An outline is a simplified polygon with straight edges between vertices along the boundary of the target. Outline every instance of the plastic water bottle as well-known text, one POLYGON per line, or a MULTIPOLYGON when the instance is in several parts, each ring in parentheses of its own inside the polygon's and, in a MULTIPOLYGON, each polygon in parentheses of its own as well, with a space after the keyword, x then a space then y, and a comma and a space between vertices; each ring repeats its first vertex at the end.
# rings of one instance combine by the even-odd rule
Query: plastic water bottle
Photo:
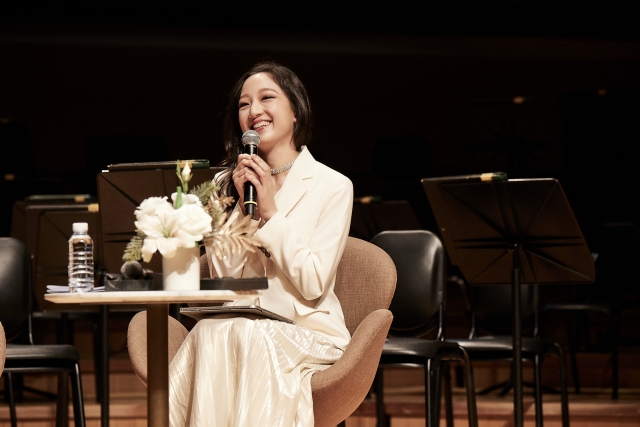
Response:
POLYGON ((68 283, 70 292, 87 292, 92 290, 94 286, 93 240, 88 234, 88 225, 85 221, 78 223, 73 223, 73 233, 69 241, 69 248, 68 283))

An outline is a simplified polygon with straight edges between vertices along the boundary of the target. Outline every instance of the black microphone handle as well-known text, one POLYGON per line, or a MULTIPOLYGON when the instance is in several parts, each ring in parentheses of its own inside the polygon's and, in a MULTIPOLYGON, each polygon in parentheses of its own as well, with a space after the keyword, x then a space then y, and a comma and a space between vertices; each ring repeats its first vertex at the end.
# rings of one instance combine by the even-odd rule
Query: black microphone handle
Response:
MULTIPOLYGON (((255 188, 253 184, 249 182, 245 182, 244 189, 244 204, 245 210, 247 215, 251 215, 251 217, 254 217, 256 206, 257 208, 257 194, 255 188)), ((250 155, 257 154, 258 150, 257 145, 253 144, 246 144, 244 147, 244 153, 250 155)))

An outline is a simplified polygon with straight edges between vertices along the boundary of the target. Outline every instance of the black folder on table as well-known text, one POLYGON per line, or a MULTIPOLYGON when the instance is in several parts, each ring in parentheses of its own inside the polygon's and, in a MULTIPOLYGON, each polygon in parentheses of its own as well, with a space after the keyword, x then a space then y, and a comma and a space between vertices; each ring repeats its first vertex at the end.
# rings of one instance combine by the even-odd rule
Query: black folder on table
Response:
POLYGON ((294 324, 292 320, 263 308, 255 305, 250 305, 246 306, 217 306, 195 307, 186 307, 180 309, 180 314, 199 320, 206 318, 227 318, 245 316, 252 318, 268 318, 294 324))

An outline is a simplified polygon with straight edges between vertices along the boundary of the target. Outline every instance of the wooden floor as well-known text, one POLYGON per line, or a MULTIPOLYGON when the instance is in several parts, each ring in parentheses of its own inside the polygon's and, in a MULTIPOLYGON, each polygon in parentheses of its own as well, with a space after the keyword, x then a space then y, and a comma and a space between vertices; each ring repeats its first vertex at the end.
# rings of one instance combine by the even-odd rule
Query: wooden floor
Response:
MULTIPOLYGON (((574 427, 610 426, 615 427, 640 426, 640 355, 636 352, 628 352, 621 355, 620 395, 617 400, 612 400, 610 389, 605 386, 610 384, 609 360, 606 355, 586 356, 579 360, 582 366, 580 376, 584 388, 580 394, 569 393, 570 425, 574 427)), ((111 392, 110 427, 147 427, 146 389, 133 372, 125 350, 113 355, 110 364, 110 388, 111 392)), ((385 408, 391 420, 391 427, 420 427, 425 425, 424 414, 422 373, 415 369, 385 369, 385 408)), ((494 393, 477 397, 479 427, 508 427, 513 425, 513 394, 507 394, 505 398, 494 393)), ((54 427, 55 403, 30 394, 25 394, 25 400, 17 406, 18 427, 54 427)), ((95 378, 91 359, 81 360, 81 367, 87 427, 100 427, 100 407, 95 398, 95 378)), ((474 376, 478 390, 505 380, 509 375, 509 364, 474 362, 474 376)), ((375 401, 367 398, 347 421, 347 427, 375 427, 375 401)), ((559 393, 545 393, 543 408, 545 427, 559 427, 561 423, 559 393)), ((464 391, 460 386, 454 389, 454 407, 455 427, 468 427, 464 391)), ((56 377, 51 375, 25 375, 25 385, 55 393, 57 383, 56 377)), ((535 413, 530 388, 524 387, 524 419, 526 427, 534 426, 535 413)), ((558 373, 552 361, 543 365, 543 383, 548 387, 557 387, 558 373)), ((10 427, 8 406, 0 401, 0 427, 10 427)), ((523 372, 524 381, 530 381, 532 376, 531 368, 527 367, 523 372)))
MULTIPOLYGON (((623 389, 618 400, 612 400, 608 390, 584 390, 580 395, 570 394, 570 426, 575 427, 593 427, 597 426, 618 427, 640 426, 640 390, 623 389)), ((386 398, 386 410, 391 418, 391 427, 420 427, 425 425, 424 416, 423 395, 416 393, 392 394, 386 398)), ((142 427, 147 425, 146 415, 147 411, 145 395, 138 394, 126 396, 113 396, 110 408, 111 427, 142 427)), ((484 395, 477 398, 479 427, 507 427, 513 425, 513 396, 484 395)), ((54 427, 55 407, 54 402, 35 402, 21 403, 16 410, 20 427, 54 427)), ((375 402, 368 398, 347 421, 347 427, 376 427, 375 402)), ((561 426, 559 395, 546 395, 543 406, 545 427, 557 427, 561 426)), ((455 426, 468 427, 465 400, 462 390, 456 390, 454 396, 454 408, 455 426)), ((100 406, 89 399, 85 405, 87 427, 100 427, 100 406)), ((525 396, 524 403, 525 412, 524 416, 525 426, 534 426, 534 410, 532 397, 525 396)), ((8 406, 0 403, 0 427, 10 427, 8 406)), ((444 419, 440 424, 444 427, 444 419)))
MULTIPOLYGON (((617 401, 612 400, 608 390, 586 390, 579 395, 571 394, 569 400, 570 426, 575 427, 608 426, 640 426, 640 390, 625 390, 617 401)), ((386 399, 386 411, 391 417, 391 427, 421 427, 425 425, 423 395, 412 394, 390 396, 386 399)), ((513 426, 513 394, 502 397, 495 395, 485 395, 477 397, 479 427, 504 427, 513 426)), ((374 402, 366 400, 347 422, 347 427, 376 427, 374 402)), ((543 405, 544 421, 545 427, 561 427, 560 396, 545 396, 543 405)), ((460 389, 454 396, 454 416, 455 426, 468 427, 465 397, 460 389)), ((533 398, 526 396, 524 400, 524 426, 535 426, 535 414, 533 398)), ((445 425, 443 418, 440 426, 445 425)))

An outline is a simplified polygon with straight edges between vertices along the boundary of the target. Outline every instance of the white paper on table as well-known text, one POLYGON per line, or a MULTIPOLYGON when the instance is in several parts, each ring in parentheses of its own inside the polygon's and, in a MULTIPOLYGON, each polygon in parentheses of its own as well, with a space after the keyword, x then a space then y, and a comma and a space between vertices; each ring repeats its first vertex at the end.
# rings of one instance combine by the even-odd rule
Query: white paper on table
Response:
MULTIPOLYGON (((47 289, 48 293, 68 293, 69 291, 69 287, 67 286, 51 285, 47 285, 47 289)), ((88 292, 103 292, 104 290, 104 286, 99 286, 101 287, 95 287, 90 291, 88 292)))

